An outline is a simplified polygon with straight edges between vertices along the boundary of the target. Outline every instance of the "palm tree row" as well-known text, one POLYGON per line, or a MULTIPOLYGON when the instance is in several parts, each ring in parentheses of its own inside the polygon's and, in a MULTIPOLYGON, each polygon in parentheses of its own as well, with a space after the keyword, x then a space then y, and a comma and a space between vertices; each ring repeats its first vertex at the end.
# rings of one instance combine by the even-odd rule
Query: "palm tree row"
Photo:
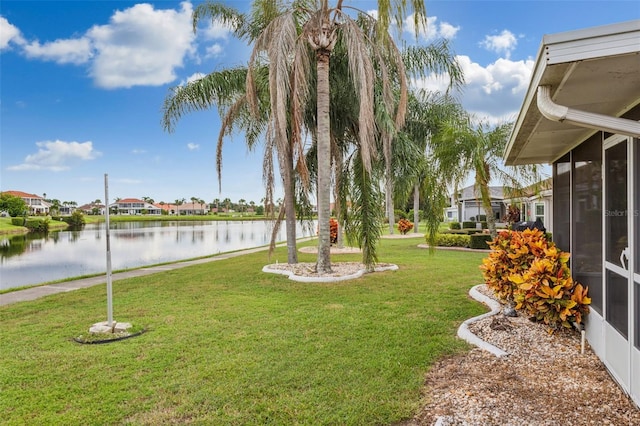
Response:
MULTIPOLYGON (((163 123, 166 130, 173 131, 179 119, 188 112, 217 107, 222 119, 217 146, 217 169, 220 186, 222 171, 222 148, 225 137, 235 130, 243 131, 250 150, 264 141, 265 206, 273 205, 275 159, 278 165, 284 189, 284 209, 279 210, 279 219, 286 219, 288 263, 297 263, 295 231, 296 217, 310 211, 309 193, 315 188, 318 211, 318 254, 316 267, 319 274, 331 271, 329 220, 330 193, 333 188, 337 216, 349 239, 363 249, 363 261, 369 268, 377 261, 376 247, 383 215, 380 207, 386 195, 387 216, 393 233, 393 203, 406 201, 412 189, 415 203, 422 197, 428 200, 428 231, 433 236, 441 215, 447 183, 459 181, 460 176, 449 172, 473 164, 469 150, 447 151, 447 137, 453 133, 441 126, 441 122, 470 124, 458 104, 446 94, 439 96, 409 92, 407 79, 434 72, 448 75, 452 87, 463 83, 462 73, 447 43, 442 41, 425 47, 415 46, 399 51, 387 30, 392 19, 400 26, 407 10, 407 1, 380 1, 377 20, 338 1, 330 8, 328 0, 300 0, 285 4, 276 0, 256 0, 247 14, 216 2, 203 3, 194 10, 193 20, 194 32, 202 19, 215 19, 231 27, 235 36, 253 46, 248 65, 211 73, 199 80, 172 89, 165 101, 163 123)), ((425 23, 424 1, 410 1, 418 28, 425 23)))

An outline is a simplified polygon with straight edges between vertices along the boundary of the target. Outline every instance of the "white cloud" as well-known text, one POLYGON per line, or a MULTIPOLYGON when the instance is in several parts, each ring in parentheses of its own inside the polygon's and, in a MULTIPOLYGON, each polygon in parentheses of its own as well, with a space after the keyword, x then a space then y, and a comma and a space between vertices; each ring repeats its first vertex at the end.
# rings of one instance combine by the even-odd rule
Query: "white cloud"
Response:
POLYGON ((205 58, 211 58, 216 57, 222 54, 223 50, 223 46, 217 43, 207 47, 205 51, 205 58))
POLYGON ((484 40, 480 44, 481 46, 490 51, 500 54, 504 53, 507 59, 509 58, 512 51, 516 48, 517 44, 517 39, 514 34, 507 30, 503 30, 499 35, 487 35, 484 40))
POLYGON ((135 155, 142 154, 146 153, 147 151, 143 149, 136 149, 138 148, 131 150, 131 153, 135 155))
POLYGON ((223 23, 219 20, 212 21, 214 22, 209 22, 205 28, 201 32, 202 36, 207 40, 224 40, 228 39, 231 33, 231 27, 223 23))
POLYGON ((20 45, 24 43, 24 40, 19 29, 10 23, 9 23, 7 19, 1 16, 0 17, 0 50, 8 49, 10 46, 9 44, 12 42, 20 45))
POLYGON ((193 44, 195 37, 191 29, 191 21, 192 7, 190 3, 183 2, 180 11, 170 10, 156 10, 149 4, 138 4, 128 9, 115 12, 108 25, 95 26, 86 33, 92 38, 97 53, 91 68, 91 74, 95 79, 97 86, 107 88, 131 87, 137 85, 157 86, 174 81, 176 77, 175 68, 182 66, 185 55, 193 54, 194 50, 193 44))
POLYGON ((65 64, 69 63, 77 65, 85 63, 92 57, 92 52, 91 41, 85 37, 80 38, 61 40, 57 40, 53 42, 48 42, 42 45, 37 41, 30 42, 23 47, 25 53, 28 58, 32 58, 53 61, 59 64, 65 64))
MULTIPOLYGON (((449 39, 453 39, 461 28, 458 26, 454 26, 446 22, 438 22, 437 16, 433 16, 431 17, 427 17, 427 22, 426 29, 423 27, 420 28, 420 32, 418 35, 427 41, 440 38, 449 39)), ((414 20, 414 15, 412 14, 405 19, 404 24, 404 30, 409 33, 415 36, 417 29, 414 20)))
POLYGON ((77 160, 85 161, 94 159, 100 156, 100 152, 94 150, 92 142, 88 141, 82 143, 78 142, 68 142, 57 140, 55 141, 44 141, 36 142, 36 146, 39 148, 36 153, 27 155, 23 163, 15 166, 11 166, 7 169, 16 171, 27 170, 39 170, 62 171, 67 170, 71 167, 67 163, 77 160))
MULTIPOLYGON (((176 79, 176 68, 182 67, 184 58, 195 55, 195 35, 192 30, 192 5, 188 2, 182 2, 179 10, 169 9, 164 10, 156 9, 150 4, 142 3, 114 13, 107 25, 95 25, 82 36, 46 42, 35 40, 27 43, 22 37, 19 30, 4 18, 0 16, 0 49, 8 48, 11 41, 22 46, 22 53, 29 58, 55 62, 61 64, 89 64, 89 73, 93 78, 97 86, 110 89, 137 86, 157 86, 172 82, 176 79)), ((223 38, 226 34, 220 26, 209 25, 209 35, 223 38)), ((209 54, 216 54, 215 47, 209 54)))
MULTIPOLYGON (((529 83, 534 63, 531 59, 524 61, 512 61, 508 59, 499 59, 486 67, 474 62, 467 56, 458 56, 457 59, 463 71, 466 83, 460 93, 454 93, 465 109, 486 122, 494 124, 514 119, 520 108, 529 83)), ((440 77, 433 75, 428 78, 413 81, 413 87, 434 91, 446 91, 448 76, 440 77)))
POLYGON ((188 143, 187 146, 187 147, 190 151, 197 150, 200 148, 199 144, 192 143, 188 143))
POLYGON ((144 181, 138 179, 126 178, 119 178, 113 180, 114 183, 131 184, 140 184, 144 181))

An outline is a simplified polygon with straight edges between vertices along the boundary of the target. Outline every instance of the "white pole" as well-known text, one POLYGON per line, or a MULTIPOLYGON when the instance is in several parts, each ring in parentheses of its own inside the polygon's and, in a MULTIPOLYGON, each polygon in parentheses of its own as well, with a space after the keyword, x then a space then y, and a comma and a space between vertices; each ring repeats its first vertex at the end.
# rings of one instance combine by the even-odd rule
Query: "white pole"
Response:
POLYGON ((109 199, 108 188, 108 174, 105 173, 104 177, 105 185, 105 198, 106 210, 105 214, 106 232, 106 254, 107 276, 107 324, 110 328, 114 326, 113 321, 112 294, 111 258, 110 241, 109 199))

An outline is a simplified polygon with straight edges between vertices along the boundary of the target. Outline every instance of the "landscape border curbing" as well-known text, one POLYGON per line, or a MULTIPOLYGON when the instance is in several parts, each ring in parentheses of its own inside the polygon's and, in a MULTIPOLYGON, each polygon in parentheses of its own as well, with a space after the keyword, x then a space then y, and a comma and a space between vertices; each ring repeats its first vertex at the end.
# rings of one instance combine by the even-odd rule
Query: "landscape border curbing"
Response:
MULTIPOLYGON (((262 268, 262 272, 279 274, 287 276, 290 280, 301 282, 336 282, 359 278, 360 277, 367 273, 365 269, 359 269, 356 273, 348 275, 330 277, 332 276, 322 277, 323 276, 314 277, 295 275, 294 272, 282 269, 276 269, 269 267, 272 265, 267 265, 262 268)), ((373 272, 381 272, 389 270, 398 270, 399 268, 396 264, 390 264, 392 265, 375 267, 373 272)))
POLYGON ((473 287, 469 290, 469 295, 474 299, 487 305, 491 310, 490 312, 468 319, 459 326, 457 336, 476 346, 491 353, 497 357, 503 357, 508 355, 509 353, 481 339, 470 331, 468 327, 471 324, 490 316, 498 314, 501 310, 501 305, 496 301, 484 295, 478 291, 479 287, 486 284, 480 284, 473 287))

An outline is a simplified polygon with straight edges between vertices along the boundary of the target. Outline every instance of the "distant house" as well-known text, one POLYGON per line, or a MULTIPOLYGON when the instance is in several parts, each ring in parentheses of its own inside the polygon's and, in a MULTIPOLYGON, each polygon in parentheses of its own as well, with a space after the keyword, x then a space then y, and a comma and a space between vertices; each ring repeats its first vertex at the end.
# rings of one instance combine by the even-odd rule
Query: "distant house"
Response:
POLYGON ((513 199, 509 204, 517 206, 520 212, 520 221, 535 221, 540 219, 548 232, 553 232, 553 224, 552 217, 553 209, 552 186, 552 179, 550 178, 536 184, 525 188, 521 196, 513 199))
MULTIPOLYGON (((480 196, 476 191, 473 184, 459 191, 456 197, 452 195, 451 198, 450 207, 445 209, 445 221, 449 222, 456 221, 478 221, 479 217, 487 215, 483 206, 480 196)), ((508 202, 505 198, 503 187, 489 187, 491 197, 492 211, 490 214, 494 216, 496 221, 500 221, 506 214, 508 202)))
MULTIPOLYGON (((524 188, 519 196, 507 196, 504 186, 493 186, 489 188, 491 197, 492 209, 492 214, 497 222, 502 222, 506 216, 510 205, 518 206, 521 221, 534 221, 539 218, 550 233, 552 222, 551 218, 552 212, 552 182, 550 178, 537 184, 524 188)), ((479 195, 476 190, 474 184, 459 191, 457 199, 451 195, 451 205, 444 210, 445 222, 479 221, 479 218, 487 216, 479 195)))
POLYGON ((31 194, 20 191, 3 191, 2 194, 9 194, 20 198, 24 200, 28 207, 28 215, 48 215, 50 208, 50 204, 45 201, 44 198, 34 194, 31 194))
POLYGON ((126 199, 121 199, 109 205, 110 212, 114 210, 121 215, 161 215, 161 209, 152 204, 139 199, 131 198, 124 198, 126 199))
POLYGON ((209 207, 207 203, 184 203, 176 207, 179 215, 205 215, 209 213, 209 207))
POLYGON ((100 215, 104 215, 105 213, 105 209, 106 209, 105 205, 97 203, 88 203, 90 204, 85 204, 76 208, 86 214, 90 215, 95 214, 100 215))

